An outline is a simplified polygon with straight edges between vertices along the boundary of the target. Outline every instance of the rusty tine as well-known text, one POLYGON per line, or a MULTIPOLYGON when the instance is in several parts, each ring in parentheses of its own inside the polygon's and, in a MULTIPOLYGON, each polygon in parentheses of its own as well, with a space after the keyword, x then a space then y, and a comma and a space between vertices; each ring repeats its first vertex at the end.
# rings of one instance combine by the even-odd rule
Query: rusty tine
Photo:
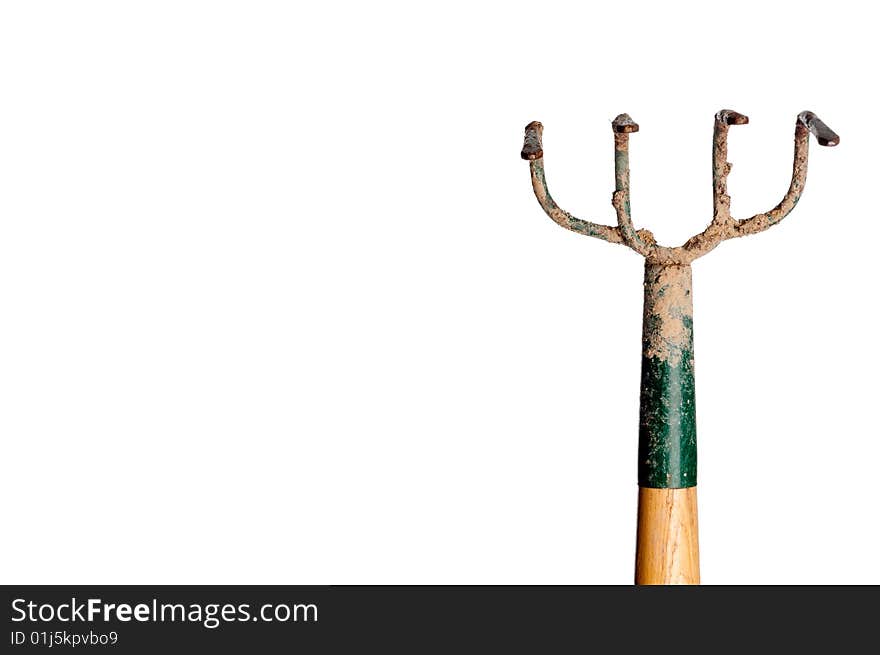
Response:
POLYGON ((716 120, 726 125, 743 125, 749 123, 749 118, 745 115, 729 109, 723 109, 716 113, 716 120))
POLYGON ((612 122, 612 128, 615 133, 634 133, 639 131, 639 125, 633 121, 633 120, 627 113, 621 113, 612 122))
POLYGON ((533 121, 526 126, 523 147, 521 153, 521 157, 525 160, 534 161, 543 157, 543 153, 541 137, 542 137, 543 125, 537 121, 533 121))
POLYGON ((798 119, 816 138, 820 146, 835 146, 839 144, 839 136, 811 111, 803 111, 798 115, 798 119))

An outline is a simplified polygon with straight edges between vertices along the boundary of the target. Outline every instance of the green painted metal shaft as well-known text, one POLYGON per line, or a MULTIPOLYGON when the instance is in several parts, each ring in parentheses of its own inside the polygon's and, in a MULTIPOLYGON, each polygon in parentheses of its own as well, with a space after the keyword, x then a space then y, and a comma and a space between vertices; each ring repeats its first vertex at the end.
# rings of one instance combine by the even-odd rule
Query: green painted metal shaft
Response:
POLYGON ((655 488, 680 488, 696 486, 696 440, 691 269, 689 265, 661 265, 646 261, 644 289, 643 349, 640 405, 638 482, 640 486, 655 488))

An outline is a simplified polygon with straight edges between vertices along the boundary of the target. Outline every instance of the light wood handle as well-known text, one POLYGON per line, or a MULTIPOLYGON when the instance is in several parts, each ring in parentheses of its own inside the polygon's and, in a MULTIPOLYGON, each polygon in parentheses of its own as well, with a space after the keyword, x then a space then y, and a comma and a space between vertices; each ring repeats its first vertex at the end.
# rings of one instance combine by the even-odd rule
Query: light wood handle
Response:
POLYGON ((700 584, 697 503, 696 487, 666 489, 639 487, 635 582, 639 585, 700 584))

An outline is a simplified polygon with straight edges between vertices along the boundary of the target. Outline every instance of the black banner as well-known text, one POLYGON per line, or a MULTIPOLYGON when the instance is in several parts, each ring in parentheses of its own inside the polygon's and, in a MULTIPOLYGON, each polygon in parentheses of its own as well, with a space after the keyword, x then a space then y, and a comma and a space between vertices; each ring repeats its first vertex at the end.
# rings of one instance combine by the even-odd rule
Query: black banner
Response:
POLYGON ((834 653, 860 649, 870 643, 880 607, 878 587, 544 587, 378 586, 374 587, 214 586, 23 586, 1 588, 7 629, 2 639, 4 652, 83 652, 142 653, 241 652, 369 653, 472 652, 628 652, 635 648, 651 648, 653 652, 713 651, 719 647, 737 645, 754 651, 772 647, 788 650, 797 644, 809 644, 811 651, 824 644, 834 653))

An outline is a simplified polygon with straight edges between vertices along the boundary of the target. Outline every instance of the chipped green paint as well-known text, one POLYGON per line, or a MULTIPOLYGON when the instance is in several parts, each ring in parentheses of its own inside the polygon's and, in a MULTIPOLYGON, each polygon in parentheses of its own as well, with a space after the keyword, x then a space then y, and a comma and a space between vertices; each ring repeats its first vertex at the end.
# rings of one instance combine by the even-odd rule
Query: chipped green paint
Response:
POLYGON ((697 460, 694 380, 692 359, 687 359, 677 366, 673 366, 656 358, 643 357, 642 362, 642 380, 640 409, 638 481, 640 486, 655 488, 680 488, 696 486, 697 460))
POLYGON ((643 329, 643 348, 640 405, 638 478, 639 486, 657 488, 680 488, 696 486, 697 470, 691 273, 691 266, 665 266, 646 263, 643 329))
POLYGON ((628 150, 625 142, 621 145, 619 136, 615 149, 615 189, 626 194, 624 202, 624 206, 627 216, 631 214, 629 191, 629 163, 628 150))
POLYGON ((559 207, 551 196, 548 188, 542 159, 530 161, 533 189, 537 198, 549 216, 559 225, 578 233, 603 239, 611 242, 618 243, 622 240, 617 230, 610 227, 579 219, 559 207))

